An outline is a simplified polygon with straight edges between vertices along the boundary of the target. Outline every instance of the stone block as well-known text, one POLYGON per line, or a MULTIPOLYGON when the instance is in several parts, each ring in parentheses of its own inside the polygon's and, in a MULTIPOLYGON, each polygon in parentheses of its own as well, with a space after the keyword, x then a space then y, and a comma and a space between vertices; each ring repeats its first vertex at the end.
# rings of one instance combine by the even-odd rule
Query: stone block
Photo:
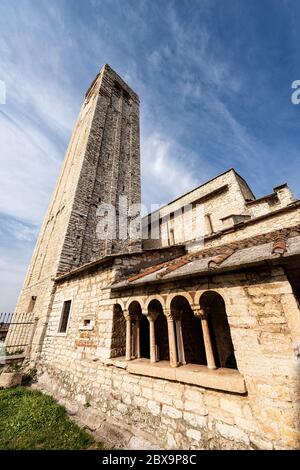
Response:
POLYGON ((241 442, 245 444, 249 444, 249 436, 243 431, 234 426, 232 426, 225 424, 221 423, 217 423, 216 426, 216 431, 222 436, 230 440, 235 440, 233 441, 241 442))
POLYGON ((131 450, 160 450, 160 446, 156 445, 142 437, 136 436, 132 436, 129 441, 128 445, 128 449, 131 450))
POLYGON ((177 449, 177 445, 173 435, 169 432, 167 432, 167 445, 168 449, 177 449))
POLYGON ((150 412, 155 416, 156 416, 160 415, 161 411, 161 407, 160 404, 155 401, 151 400, 149 400, 147 404, 147 406, 150 412))
POLYGON ((300 448, 300 431, 293 429, 289 427, 283 426, 283 428, 281 428, 281 437, 283 444, 292 448, 292 449, 299 450, 300 448))
POLYGON ((236 416, 243 416, 242 407, 242 403, 240 404, 235 401, 224 398, 221 398, 220 401, 220 408, 236 416))
POLYGON ((200 415, 204 415, 204 416, 208 414, 208 412, 207 408, 202 405, 197 403, 197 402, 186 400, 184 404, 184 410, 187 411, 191 411, 195 413, 200 415))
POLYGON ((163 414, 169 417, 174 419, 178 419, 182 418, 182 412, 173 407, 167 405, 163 405, 162 410, 162 414, 163 414))
POLYGON ((197 402, 199 404, 203 404, 203 393, 198 389, 194 387, 191 387, 185 386, 184 395, 184 397, 188 400, 197 402))
POLYGON ((183 417, 183 418, 186 422, 192 426, 197 427, 205 427, 207 423, 207 419, 206 417, 197 415, 192 413, 186 412, 184 412, 183 417))
POLYGON ((141 391, 142 396, 151 400, 153 397, 153 393, 152 389, 148 388, 142 388, 141 391))
POLYGON ((234 416, 230 413, 226 411, 219 408, 211 408, 209 411, 209 417, 213 417, 216 421, 220 421, 223 423, 229 424, 232 425, 234 424, 234 416))
POLYGON ((205 393, 204 396, 204 401, 205 405, 209 408, 211 407, 218 408, 219 406, 219 400, 220 400, 219 396, 215 395, 212 395, 208 393, 205 393))
POLYGON ((17 372, 2 372, 0 375, 0 387, 7 388, 15 387, 16 386, 21 384, 22 380, 22 374, 17 372))
POLYGON ((250 437, 250 445, 252 444, 254 448, 254 449, 265 450, 271 450, 273 449, 273 445, 271 441, 267 440, 265 440, 259 436, 255 434, 251 434, 250 437))
POLYGON ((187 429, 186 434, 188 437, 196 441, 200 441, 202 436, 201 432, 198 430, 190 428, 191 429, 187 429))
POLYGON ((235 423, 238 427, 239 428, 247 432, 256 432, 257 428, 257 426, 254 420, 252 419, 248 419, 242 418, 238 416, 235 416, 234 421, 235 419, 235 423))

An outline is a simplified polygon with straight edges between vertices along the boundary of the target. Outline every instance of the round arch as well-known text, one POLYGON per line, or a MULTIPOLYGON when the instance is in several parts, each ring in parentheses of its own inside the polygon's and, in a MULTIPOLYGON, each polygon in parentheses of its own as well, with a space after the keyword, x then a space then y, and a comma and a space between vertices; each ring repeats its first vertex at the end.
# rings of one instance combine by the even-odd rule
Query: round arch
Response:
POLYGON ((124 311, 126 302, 124 299, 113 299, 115 300, 115 304, 112 306, 115 307, 117 305, 119 305, 122 310, 124 311))
POLYGON ((203 334, 201 320, 194 315, 193 304, 191 304, 186 296, 180 293, 172 297, 170 305, 170 311, 175 322, 178 356, 179 362, 184 364, 189 363, 206 365, 206 358, 203 334))
POLYGON ((210 290, 203 293, 200 298, 200 307, 206 313, 209 330, 216 366, 228 368, 237 369, 237 367, 231 335, 230 328, 228 321, 225 302, 222 295, 218 292, 213 290, 210 290))
POLYGON ((194 303, 197 308, 200 304, 201 299, 202 295, 206 293, 207 292, 214 292, 222 297, 225 304, 227 307, 228 301, 228 297, 226 293, 225 289, 221 288, 208 289, 202 288, 204 289, 196 290, 194 298, 194 303))
POLYGON ((174 298, 178 296, 184 297, 188 302, 191 307, 195 304, 194 303, 192 296, 187 292, 183 291, 184 292, 179 292, 171 294, 168 295, 166 302, 166 308, 169 309, 171 308, 171 303, 174 298))
POLYGON ((133 316, 142 314, 142 308, 141 304, 138 300, 132 299, 131 300, 128 304, 128 306, 127 308, 130 316, 134 315, 133 316))
POLYGON ((145 310, 148 310, 149 305, 151 301, 156 300, 160 303, 163 309, 165 309, 165 301, 163 297, 161 295, 157 294, 156 295, 152 295, 146 298, 145 303, 145 310))

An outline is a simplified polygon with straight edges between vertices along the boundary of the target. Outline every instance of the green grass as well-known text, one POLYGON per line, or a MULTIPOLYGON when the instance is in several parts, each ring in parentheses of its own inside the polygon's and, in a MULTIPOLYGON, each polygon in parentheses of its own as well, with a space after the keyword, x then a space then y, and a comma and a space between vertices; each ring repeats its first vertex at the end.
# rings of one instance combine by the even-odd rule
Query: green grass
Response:
POLYGON ((95 444, 93 438, 83 430, 69 420, 65 408, 55 402, 52 398, 37 391, 20 386, 12 389, 0 390, 0 450, 39 449, 55 450, 57 449, 74 450, 87 449, 93 447, 101 448, 102 444, 95 444))

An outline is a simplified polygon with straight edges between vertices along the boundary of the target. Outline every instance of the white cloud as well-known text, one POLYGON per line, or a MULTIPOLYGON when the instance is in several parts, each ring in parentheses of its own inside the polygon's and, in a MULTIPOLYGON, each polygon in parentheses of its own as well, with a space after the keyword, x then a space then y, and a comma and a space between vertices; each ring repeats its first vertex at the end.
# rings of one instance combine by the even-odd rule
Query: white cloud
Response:
POLYGON ((196 158, 193 153, 177 143, 161 132, 154 132, 147 137, 142 142, 142 174, 143 204, 145 204, 150 208, 150 204, 163 204, 189 191, 207 179, 209 172, 209 165, 201 161, 200 155, 197 155, 197 167, 195 164, 196 158))
POLYGON ((159 51, 155 50, 149 55, 148 61, 155 71, 156 70, 160 68, 160 67, 163 63, 163 59, 162 55, 159 51))
POLYGON ((18 261, 10 256, 8 259, 0 258, 0 295, 1 301, 0 312, 12 312, 16 303, 19 289, 22 284, 24 276, 25 264, 18 261))
POLYGON ((1 172, 1 187, 0 212, 16 218, 23 219, 29 223, 36 224, 40 223, 48 202, 50 192, 53 186, 59 165, 59 157, 58 152, 49 139, 36 128, 25 120, 19 120, 17 125, 0 112, 0 122, 1 130, 0 134, 1 148, 0 158, 1 172))

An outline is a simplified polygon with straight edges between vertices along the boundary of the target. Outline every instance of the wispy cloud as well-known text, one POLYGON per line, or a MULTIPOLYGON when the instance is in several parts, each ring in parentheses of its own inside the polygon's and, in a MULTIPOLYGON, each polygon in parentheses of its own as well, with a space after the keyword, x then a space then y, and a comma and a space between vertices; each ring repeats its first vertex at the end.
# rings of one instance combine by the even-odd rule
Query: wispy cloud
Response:
POLYGON ((291 82, 299 77, 300 62, 296 40, 300 19, 300 7, 289 0, 282 2, 267 2, 231 0, 220 15, 220 2, 216 0, 183 1, 97 0, 40 0, 2 0, 0 7, 0 37, 1 79, 5 81, 7 92, 7 104, 0 106, 0 164, 1 180, 0 215, 1 221, 0 238, 0 297, 12 308, 41 222, 85 91, 103 63, 109 62, 141 96, 141 133, 143 202, 147 204, 164 203, 232 166, 249 179, 258 195, 270 191, 272 185, 288 180, 297 188, 300 172, 299 133, 300 127, 299 108, 290 104, 289 87, 291 82))
MULTIPOLYGON (((142 165, 143 175, 143 200, 150 210, 150 204, 163 204, 196 186, 200 182, 196 175, 196 169, 194 166, 195 158, 191 152, 187 153, 186 149, 180 146, 175 142, 170 140, 163 134, 155 132, 147 137, 142 143, 143 167, 142 165)), ((204 171, 202 178, 207 176, 204 171)), ((202 165, 199 162, 199 171, 202 165)))

